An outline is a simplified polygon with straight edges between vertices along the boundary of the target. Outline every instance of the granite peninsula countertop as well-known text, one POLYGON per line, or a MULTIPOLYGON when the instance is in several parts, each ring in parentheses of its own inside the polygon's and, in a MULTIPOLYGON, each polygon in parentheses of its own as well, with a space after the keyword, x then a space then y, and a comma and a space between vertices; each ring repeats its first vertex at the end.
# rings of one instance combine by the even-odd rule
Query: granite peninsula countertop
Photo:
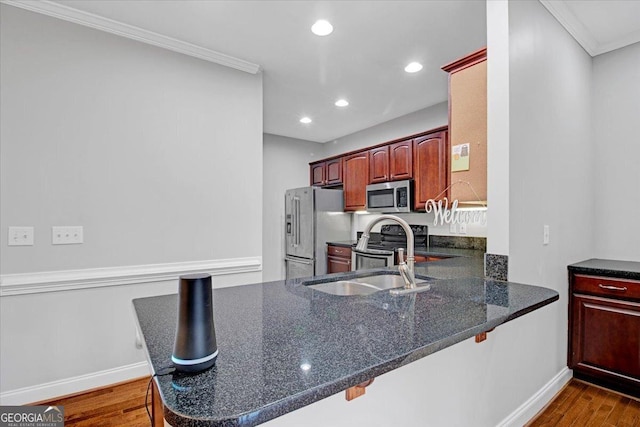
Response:
MULTIPOLYGON (((384 291, 367 296, 344 297, 323 293, 303 285, 309 278, 214 289, 214 316, 219 355, 213 369, 194 375, 174 374, 155 377, 163 401, 165 418, 172 426, 254 426, 317 401, 450 346, 556 301, 559 293, 547 288, 483 279, 481 257, 457 257, 434 262, 416 264, 416 275, 433 278, 431 291, 396 297, 384 291)), ((133 300, 133 305, 154 373, 170 365, 176 326, 177 298, 175 294, 133 300)), ((339 276, 346 278, 371 274, 394 274, 396 269, 378 269, 317 277, 313 280, 329 280, 339 276)))

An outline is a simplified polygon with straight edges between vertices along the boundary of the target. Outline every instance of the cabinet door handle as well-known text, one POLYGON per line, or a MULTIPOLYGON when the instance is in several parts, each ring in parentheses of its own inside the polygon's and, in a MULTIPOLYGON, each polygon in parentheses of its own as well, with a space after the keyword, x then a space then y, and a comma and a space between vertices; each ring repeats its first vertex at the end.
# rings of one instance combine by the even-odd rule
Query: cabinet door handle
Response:
POLYGON ((602 289, 614 291, 619 291, 623 292, 627 291, 627 287, 618 287, 616 286, 599 284, 598 286, 602 289))

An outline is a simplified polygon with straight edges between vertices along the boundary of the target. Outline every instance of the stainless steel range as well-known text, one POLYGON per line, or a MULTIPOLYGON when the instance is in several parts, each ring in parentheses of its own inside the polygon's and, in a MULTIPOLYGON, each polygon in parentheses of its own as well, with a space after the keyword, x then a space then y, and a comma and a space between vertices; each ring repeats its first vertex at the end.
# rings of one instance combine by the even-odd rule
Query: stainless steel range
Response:
MULTIPOLYGON (((395 251, 399 248, 404 248, 406 254, 407 244, 407 240, 405 232, 400 225, 394 224, 382 225, 379 234, 372 233, 367 250, 365 251, 352 250, 352 271, 357 270, 375 268, 387 267, 395 265, 395 251)), ((414 235, 415 242, 414 247, 419 250, 424 250, 428 249, 428 226, 424 225, 410 225, 414 235)))

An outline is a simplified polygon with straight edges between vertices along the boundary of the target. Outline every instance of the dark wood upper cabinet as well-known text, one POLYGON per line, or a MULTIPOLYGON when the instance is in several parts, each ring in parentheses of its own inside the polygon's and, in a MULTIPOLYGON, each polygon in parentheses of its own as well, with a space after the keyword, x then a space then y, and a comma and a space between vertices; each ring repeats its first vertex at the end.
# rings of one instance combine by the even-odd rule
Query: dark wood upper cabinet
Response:
POLYGON ((412 141, 410 138, 409 140, 397 142, 389 146, 389 170, 390 180, 394 181, 397 180, 411 179, 413 176, 413 150, 412 141))
POLYGON ((342 158, 336 158, 320 162, 312 163, 310 165, 310 185, 315 186, 338 185, 342 184, 342 158))
POLYGON ((369 150, 369 159, 370 163, 369 170, 370 175, 369 182, 372 183, 386 182, 390 180, 389 171, 389 146, 383 146, 369 150))
POLYGON ((353 211, 364 210, 366 207, 366 187, 369 183, 369 151, 364 151, 343 157, 343 169, 344 211, 353 211))
POLYGON ((424 210, 426 201, 431 198, 443 198, 450 193, 444 191, 450 183, 448 128, 445 126, 369 147, 363 150, 349 152, 341 155, 310 163, 310 184, 318 186, 342 186, 344 193, 345 211, 357 211, 366 209, 366 188, 367 184, 411 179, 415 179, 414 210, 424 210))
POLYGON ((342 184, 342 158, 335 159, 326 161, 326 185, 342 184))
POLYGON ((426 203, 429 199, 440 200, 448 196, 449 175, 448 158, 448 148, 447 131, 439 132, 420 137, 413 140, 413 164, 415 187, 414 208, 417 210, 424 210, 426 203))
POLYGON ((325 172, 326 166, 326 162, 319 163, 315 163, 310 165, 310 184, 313 186, 322 186, 326 184, 325 172))

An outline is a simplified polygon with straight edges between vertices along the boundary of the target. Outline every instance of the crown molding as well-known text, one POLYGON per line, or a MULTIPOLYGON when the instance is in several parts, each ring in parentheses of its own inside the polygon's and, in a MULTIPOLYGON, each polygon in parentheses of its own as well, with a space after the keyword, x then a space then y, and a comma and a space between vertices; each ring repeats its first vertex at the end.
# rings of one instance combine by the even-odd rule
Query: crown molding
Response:
POLYGON ((256 64, 196 45, 113 20, 47 0, 34 1, 24 0, 0 0, 1 3, 57 18, 145 43, 208 61, 252 74, 260 73, 260 66, 256 64))
POLYGON ((635 31, 621 38, 610 43, 599 45, 596 51, 595 55, 606 53, 636 43, 640 42, 640 31, 635 31))
POLYGON ((596 40, 591 35, 587 29, 575 16, 569 9, 564 1, 554 0, 539 0, 542 4, 574 38, 587 52, 592 57, 600 53, 600 49, 596 40))
POLYGON ((466 68, 470 67, 487 59, 487 48, 485 47, 452 62, 441 67, 442 70, 449 73, 459 71, 466 68))
POLYGON ((541 4, 546 8, 588 53, 592 57, 605 53, 636 43, 640 42, 640 31, 635 31, 609 43, 600 43, 593 37, 589 31, 567 6, 567 0, 540 0, 541 4))
POLYGON ((587 52, 592 57, 605 53, 636 43, 640 42, 640 31, 635 31, 609 43, 600 43, 593 37, 589 31, 567 6, 567 0, 540 0, 541 4, 547 9, 574 38, 587 52))

